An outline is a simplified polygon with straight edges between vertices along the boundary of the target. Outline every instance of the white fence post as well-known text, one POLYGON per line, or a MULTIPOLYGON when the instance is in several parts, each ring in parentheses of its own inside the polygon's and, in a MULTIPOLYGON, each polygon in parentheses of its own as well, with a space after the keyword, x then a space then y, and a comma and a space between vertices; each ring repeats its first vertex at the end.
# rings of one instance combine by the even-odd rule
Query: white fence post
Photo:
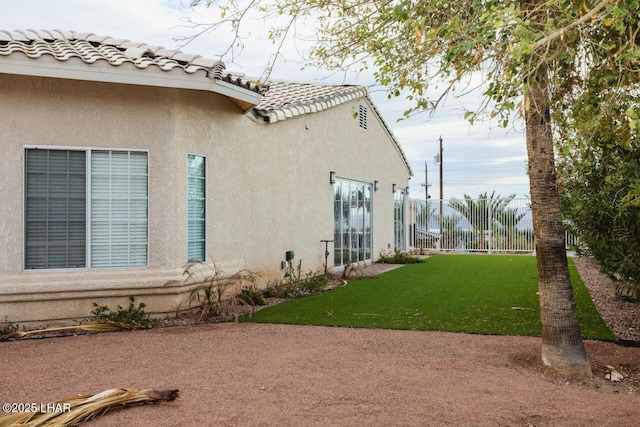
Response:
MULTIPOLYGON (((438 205, 440 200, 432 200, 428 203, 420 199, 409 199, 410 207, 409 211, 410 249, 447 252, 532 253, 535 249, 532 219, 528 198, 514 198, 505 203, 505 199, 447 199, 443 200, 443 218, 439 219, 439 211, 429 211, 429 205, 438 205), (455 204, 459 205, 459 211, 454 208, 455 204)), ((577 244, 577 238, 568 232, 565 239, 568 246, 577 244)))

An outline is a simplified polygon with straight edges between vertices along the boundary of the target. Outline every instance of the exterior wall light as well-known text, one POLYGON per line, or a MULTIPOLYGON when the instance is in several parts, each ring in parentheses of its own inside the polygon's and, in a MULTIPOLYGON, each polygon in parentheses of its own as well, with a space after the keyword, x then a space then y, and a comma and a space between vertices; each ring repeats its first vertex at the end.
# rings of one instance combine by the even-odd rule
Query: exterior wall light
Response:
POLYGON ((379 189, 379 181, 377 180, 375 180, 373 185, 374 191, 378 191, 379 189))
POLYGON ((392 184, 392 190, 395 195, 396 189, 396 184, 394 184, 396 183, 392 184))
POLYGON ((406 195, 409 195, 409 191, 410 187, 408 185, 406 188, 406 195))
POLYGON ((335 171, 331 171, 330 174, 330 184, 335 184, 336 182, 336 173, 335 171))

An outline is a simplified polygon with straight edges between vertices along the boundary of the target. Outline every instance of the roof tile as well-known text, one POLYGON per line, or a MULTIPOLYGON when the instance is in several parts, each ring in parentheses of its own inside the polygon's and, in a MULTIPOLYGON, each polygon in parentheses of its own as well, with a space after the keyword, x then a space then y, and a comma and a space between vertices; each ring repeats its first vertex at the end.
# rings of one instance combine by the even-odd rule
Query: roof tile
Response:
POLYGON ((315 111, 318 111, 342 104, 351 100, 363 97, 367 94, 366 88, 361 86, 339 85, 325 85, 309 83, 279 82, 274 82, 269 84, 264 97, 258 106, 255 108, 258 114, 268 117, 269 110, 275 110, 290 107, 302 107, 296 109, 296 115, 304 114, 315 111))
POLYGON ((20 31, 10 31, 8 33, 11 38, 16 41, 29 41, 28 37, 27 37, 20 31))
POLYGON ((137 42, 126 41, 128 42, 122 43, 121 47, 128 49, 129 48, 140 48, 146 46, 146 44, 137 42))
POLYGON ((49 54, 59 61, 66 61, 75 57, 88 64, 92 64, 102 60, 115 67, 130 64, 141 70, 154 66, 164 71, 170 72, 175 69, 179 69, 188 74, 195 74, 201 71, 209 78, 216 78, 249 90, 260 93, 263 88, 256 82, 247 80, 238 75, 226 71, 223 63, 218 60, 203 58, 199 55, 189 54, 159 46, 151 46, 141 43, 92 33, 82 32, 51 30, 30 30, 18 31, 0 31, 0 57, 7 56, 20 52, 33 59, 37 59, 49 54))
POLYGON ((153 54, 150 50, 145 48, 146 47, 133 47, 134 46, 127 48, 127 49, 124 53, 128 58, 133 59, 139 59, 149 54, 153 55, 153 54))
POLYGON ((193 65, 202 66, 202 67, 211 68, 215 66, 220 63, 219 61, 211 59, 209 59, 201 57, 196 57, 192 62, 193 65))
POLYGON ((31 30, 24 30, 23 32, 22 30, 22 34, 30 40, 36 40, 40 39, 39 35, 35 32, 31 30))
POLYGON ((127 42, 129 42, 129 40, 125 39, 115 39, 110 37, 108 38, 103 40, 102 43, 103 44, 115 46, 120 46, 127 42))
POLYGON ((200 55, 188 54, 180 52, 172 56, 171 58, 177 61, 180 61, 190 63, 194 60, 200 57, 200 55))

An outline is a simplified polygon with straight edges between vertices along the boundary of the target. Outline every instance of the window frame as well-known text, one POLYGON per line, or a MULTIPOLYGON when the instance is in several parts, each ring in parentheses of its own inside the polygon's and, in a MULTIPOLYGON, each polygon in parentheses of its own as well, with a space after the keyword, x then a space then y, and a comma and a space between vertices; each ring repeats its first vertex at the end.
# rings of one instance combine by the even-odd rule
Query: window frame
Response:
POLYGON ((76 271, 99 270, 134 269, 149 268, 149 245, 150 238, 149 234, 150 214, 149 200, 151 175, 150 168, 150 158, 148 149, 105 147, 35 145, 23 145, 22 178, 22 197, 23 201, 22 216, 22 271, 28 273, 37 273, 51 271, 76 271), (85 152, 85 267, 38 268, 27 268, 27 166, 27 150, 68 151, 85 152), (92 213, 92 193, 91 189, 92 175, 91 159, 94 151, 111 152, 144 153, 146 157, 146 237, 145 265, 129 266, 92 266, 91 258, 92 252, 92 235, 91 231, 92 213))
POLYGON ((333 185, 334 233, 334 268, 342 269, 352 261, 351 256, 354 252, 358 254, 358 258, 354 263, 372 262, 374 249, 373 234, 373 196, 374 192, 372 183, 338 177, 333 185), (357 219, 357 212, 360 202, 362 202, 362 223, 351 224, 352 219, 357 219), (354 201, 352 197, 355 190, 356 214, 352 213, 354 201), (338 187, 341 189, 339 207, 336 199, 338 187), (348 217, 345 216, 345 201, 350 205, 346 208, 348 212, 348 217), (345 200, 342 190, 346 187, 348 191, 345 200), (345 263, 344 250, 349 252, 349 256, 345 263), (339 251, 340 255, 340 263, 335 262, 339 251), (360 232, 363 236, 361 245, 359 237, 360 232), (359 196, 359 190, 362 190, 362 201, 359 196), (335 217, 339 213, 339 218, 335 217), (346 242, 347 246, 342 244, 346 242))
POLYGON ((406 214, 406 210, 407 196, 406 189, 402 188, 396 188, 394 195, 394 251, 399 252, 406 252, 407 245, 406 238, 407 235, 406 230, 407 219, 406 214))
POLYGON ((204 262, 207 258, 207 209, 207 183, 208 179, 207 168, 208 162, 206 156, 192 153, 187 153, 187 219, 186 217, 187 225, 187 262, 204 262), (202 236, 203 252, 202 259, 198 259, 190 256, 190 243, 192 242, 190 239, 190 229, 189 206, 191 200, 190 197, 190 178, 198 178, 203 180, 203 195, 201 199, 203 203, 202 230, 202 236), (197 157, 202 159, 204 163, 203 166, 203 177, 198 177, 190 175, 189 161, 190 157, 197 157))

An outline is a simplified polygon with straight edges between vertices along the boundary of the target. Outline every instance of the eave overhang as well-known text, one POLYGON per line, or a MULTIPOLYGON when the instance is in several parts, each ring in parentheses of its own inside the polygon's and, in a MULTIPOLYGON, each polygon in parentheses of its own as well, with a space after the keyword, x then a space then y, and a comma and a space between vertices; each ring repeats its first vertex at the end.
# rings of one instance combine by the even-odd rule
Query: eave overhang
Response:
POLYGON ((215 93, 229 98, 245 112, 259 104, 263 96, 256 92, 207 75, 207 70, 199 70, 192 74, 188 74, 178 68, 168 71, 151 66, 143 70, 136 67, 132 64, 125 63, 115 67, 102 60, 89 64, 75 58, 62 62, 48 55, 44 55, 37 59, 31 58, 22 53, 16 52, 7 57, 3 57, 0 63, 0 73, 73 80, 78 80, 111 83, 205 91, 215 93))

